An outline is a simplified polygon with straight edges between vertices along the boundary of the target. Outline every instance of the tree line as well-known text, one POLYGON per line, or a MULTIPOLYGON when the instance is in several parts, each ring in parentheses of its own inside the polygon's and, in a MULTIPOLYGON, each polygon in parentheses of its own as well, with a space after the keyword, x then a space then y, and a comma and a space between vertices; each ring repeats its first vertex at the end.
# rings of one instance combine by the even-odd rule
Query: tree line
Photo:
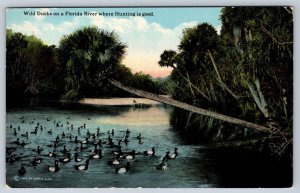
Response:
POLYGON ((117 35, 113 32, 108 32, 92 27, 87 27, 66 36, 62 38, 58 47, 54 45, 46 45, 44 42, 33 35, 29 36, 18 32, 14 32, 10 29, 6 29, 6 43, 7 47, 6 62, 6 94, 8 103, 14 103, 21 100, 33 98, 58 101, 66 104, 76 102, 85 97, 127 97, 132 95, 116 88, 112 88, 106 84, 104 75, 109 76, 111 75, 124 83, 155 93, 160 93, 161 82, 154 79, 149 75, 141 72, 134 73, 127 67, 121 63, 126 48, 125 44, 118 42, 117 35), (86 44, 86 38, 95 38, 86 44), (90 52, 87 49, 96 49, 90 52), (113 44, 119 44, 119 48, 114 46, 117 46, 113 44), (121 55, 116 55, 119 50, 121 55))
MULTIPOLYGON (((65 36, 61 39, 58 47, 45 45, 42 41, 33 36, 27 36, 7 29, 7 99, 12 100, 19 97, 49 97, 66 104, 76 102, 85 97, 126 96, 130 95, 116 87, 125 88, 115 80, 131 88, 143 90, 156 94, 170 94, 173 99, 196 108, 200 107, 216 112, 263 125, 269 129, 274 129, 273 134, 284 140, 282 148, 291 143, 293 104, 293 18, 292 9, 288 7, 227 7, 222 9, 220 17, 223 26, 219 35, 213 26, 207 23, 200 23, 194 26, 183 30, 181 39, 177 50, 165 50, 160 56, 159 66, 164 67, 169 67, 173 69, 169 78, 163 80, 155 81, 148 75, 141 73, 133 73, 126 66, 122 65, 122 60, 125 54, 127 45, 121 42, 117 34, 94 27, 84 27, 65 36)), ((173 123, 187 131, 192 130, 197 131, 214 139, 226 139, 256 135, 255 132, 249 132, 247 127, 241 129, 233 126, 228 126, 215 117, 209 117, 193 114, 199 111, 183 111, 175 109, 172 119, 173 123)))

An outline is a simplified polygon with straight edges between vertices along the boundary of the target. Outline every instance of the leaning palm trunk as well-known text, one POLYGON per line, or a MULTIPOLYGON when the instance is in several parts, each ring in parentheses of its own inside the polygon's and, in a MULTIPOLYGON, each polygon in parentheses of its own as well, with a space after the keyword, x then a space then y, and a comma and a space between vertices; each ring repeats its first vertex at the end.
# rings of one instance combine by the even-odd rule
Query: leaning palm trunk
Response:
POLYGON ((273 129, 260 125, 246 121, 232 117, 214 112, 207 110, 191 105, 169 98, 158 95, 148 92, 140 90, 127 86, 126 86, 119 82, 115 80, 109 80, 110 83, 115 86, 130 93, 134 94, 138 96, 146 98, 174 106, 188 111, 207 116, 223 121, 237 125, 241 126, 244 128, 249 128, 264 132, 271 133, 273 132, 273 129))
MULTIPOLYGON (((208 96, 205 95, 204 92, 203 92, 189 80, 189 77, 187 78, 183 75, 179 69, 174 66, 172 66, 172 68, 188 83, 191 88, 192 86, 191 90, 193 88, 199 92, 203 97, 209 101, 211 100, 209 99, 208 96)), ((188 76, 188 73, 187 74, 188 76)))
POLYGON ((269 112, 267 108, 267 104, 265 100, 264 96, 261 91, 260 87, 260 83, 258 79, 255 79, 255 86, 257 87, 254 87, 252 83, 249 80, 248 85, 249 89, 257 105, 263 114, 265 118, 268 118, 270 116, 269 112))
POLYGON ((238 99, 238 96, 235 94, 234 93, 222 80, 222 79, 217 68, 217 66, 210 51, 208 49, 208 53, 210 58, 212 62, 212 64, 217 75, 217 79, 219 83, 230 95, 236 99, 238 99))

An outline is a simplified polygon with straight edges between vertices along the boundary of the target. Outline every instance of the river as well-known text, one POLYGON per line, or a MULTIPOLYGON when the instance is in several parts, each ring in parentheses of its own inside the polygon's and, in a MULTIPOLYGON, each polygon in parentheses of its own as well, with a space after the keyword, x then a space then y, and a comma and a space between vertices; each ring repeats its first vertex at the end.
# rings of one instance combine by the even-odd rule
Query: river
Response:
MULTIPOLYGON (((170 117, 173 109, 169 106, 158 104, 142 108, 130 105, 114 106, 96 106, 83 104, 72 109, 44 106, 13 108, 7 109, 7 139, 6 143, 7 149, 7 159, 12 155, 17 159, 12 163, 6 162, 6 170, 7 186, 12 187, 43 187, 51 188, 74 187, 103 188, 114 187, 172 188, 233 187, 267 187, 284 186, 285 182, 277 183, 281 178, 274 178, 274 174, 268 173, 273 168, 269 168, 265 171, 261 171, 261 167, 252 167, 247 163, 241 163, 233 156, 226 158, 218 156, 215 150, 204 144, 191 144, 170 125, 170 117), (114 167, 107 164, 107 162, 114 159, 113 149, 106 144, 102 144, 103 159, 90 159, 88 170, 78 171, 73 168, 80 163, 74 161, 73 156, 78 146, 74 142, 74 136, 77 136, 79 140, 85 140, 87 133, 96 133, 98 126, 103 134, 96 137, 96 141, 100 140, 107 141, 109 130, 114 129, 113 141, 117 143, 118 139, 124 138, 126 128, 130 130, 128 147, 123 142, 121 145, 124 152, 133 150, 137 152, 135 159, 130 160, 131 166, 128 172, 124 174, 117 174, 114 167), (63 157, 63 144, 70 151, 72 159, 69 163, 59 163, 60 170, 55 173, 48 172, 48 165, 54 166, 54 161, 63 157), (156 168, 161 162, 167 151, 173 153, 176 146, 179 150, 177 159, 167 161, 167 170, 157 170, 156 168), (57 158, 49 157, 48 154, 54 147, 48 147, 58 134, 61 138, 63 133, 73 138, 66 137, 60 139, 57 149, 57 158), (42 159, 42 163, 34 167, 31 162, 35 155, 42 159), (143 151, 150 149, 155 147, 155 156, 143 155, 143 151), (21 164, 25 164, 26 173, 22 176, 18 174, 21 164), (13 143, 18 138, 27 144, 23 147, 13 143), (43 148, 39 156, 34 150, 38 145, 43 148), (143 144, 139 144, 136 138, 140 133, 142 137, 143 144), (32 133, 38 123, 39 127, 36 134, 32 133), (85 125, 87 126, 78 132, 78 127, 85 125), (22 135, 29 131, 28 139, 22 135), (53 134, 47 133, 52 128, 53 134), (16 127, 17 136, 13 134, 16 127)), ((86 160, 92 154, 93 144, 88 144, 86 149, 78 153, 80 157, 86 160)), ((126 164, 127 160, 123 160, 122 165, 126 164)))

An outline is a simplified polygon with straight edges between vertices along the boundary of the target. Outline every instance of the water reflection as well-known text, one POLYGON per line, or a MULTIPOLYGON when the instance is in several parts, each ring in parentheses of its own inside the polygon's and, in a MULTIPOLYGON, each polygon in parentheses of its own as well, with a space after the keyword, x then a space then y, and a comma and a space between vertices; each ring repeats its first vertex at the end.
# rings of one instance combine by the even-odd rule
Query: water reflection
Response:
MULTIPOLYGON (((172 127, 169 123, 170 117, 171 107, 158 105, 142 109, 127 106, 117 107, 87 107, 67 110, 54 108, 48 108, 12 109, 7 112, 7 156, 14 155, 21 159, 12 164, 7 163, 7 184, 12 187, 216 187, 218 183, 218 179, 213 170, 209 170, 209 164, 214 162, 214 157, 203 157, 201 150, 205 147, 198 145, 188 145, 174 132, 172 127), (51 173, 47 172, 47 165, 54 165, 54 159, 47 156, 48 152, 52 151, 53 147, 48 147, 57 135, 62 135, 62 131, 67 135, 78 136, 78 140, 84 140, 87 132, 96 133, 98 126, 104 134, 98 139, 107 140, 107 130, 115 129, 114 141, 124 136, 124 131, 128 128, 131 130, 128 147, 122 144, 124 151, 129 151, 133 149, 139 152, 155 147, 156 151, 156 156, 152 157, 141 155, 137 155, 135 160, 132 161, 132 166, 129 172, 124 175, 117 175, 113 167, 107 165, 107 161, 113 159, 112 149, 102 145, 103 158, 98 160, 91 160, 88 170, 79 172, 74 170, 75 161, 64 164, 60 163, 60 171, 56 173, 51 173), (167 170, 163 171, 156 170, 156 166, 160 163, 163 156, 169 151, 173 151, 176 146, 179 150, 179 155, 176 160, 169 160, 167 170), (38 144, 44 149, 39 157, 43 158, 43 162, 36 167, 33 167, 30 162, 36 154, 32 149, 37 147, 38 144), (24 177, 29 178, 16 178, 20 164, 25 162, 27 171, 24 177), (18 136, 28 144, 23 148, 17 146, 11 143, 16 140, 18 136), (43 130, 38 130, 37 134, 32 133, 38 121, 43 126, 43 130), (140 132, 142 136, 145 144, 139 144, 135 138, 140 132), (28 139, 19 136, 27 131, 30 133, 28 139), (84 124, 86 124, 86 128, 78 132, 76 129, 84 124), (13 128, 16 128, 20 126, 17 136, 13 134, 13 128), (24 116, 24 123, 22 123, 20 117, 24 116), (73 124, 74 129, 70 129, 70 124, 73 124), (53 133, 49 134, 49 129, 52 129, 53 133), (56 126, 57 121, 60 126, 56 126), (45 181, 36 179, 46 179, 45 181), (32 120, 35 124, 31 124, 32 120)), ((76 146, 71 140, 65 138, 58 148, 59 158, 63 156, 61 152, 64 144, 72 150, 72 157, 76 146)), ((80 153, 80 157, 87 159, 91 153, 92 147, 88 147, 85 151, 80 153)))

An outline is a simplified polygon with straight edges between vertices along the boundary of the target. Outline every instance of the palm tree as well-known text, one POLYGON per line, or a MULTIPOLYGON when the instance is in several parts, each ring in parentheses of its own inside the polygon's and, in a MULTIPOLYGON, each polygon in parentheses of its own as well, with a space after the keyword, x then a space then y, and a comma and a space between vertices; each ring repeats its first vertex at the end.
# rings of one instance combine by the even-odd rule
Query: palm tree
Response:
POLYGON ((84 27, 62 38, 59 47, 60 62, 66 67, 65 88, 65 93, 61 98, 62 102, 76 102, 91 90, 98 89, 102 82, 115 71, 124 56, 126 45, 120 42, 117 35, 113 32, 109 32, 92 27, 84 27))
POLYGON ((119 41, 117 35, 113 32, 108 32, 92 27, 80 29, 65 37, 60 42, 59 51, 61 63, 66 66, 65 88, 66 92, 62 97, 62 102, 74 102, 84 97, 85 92, 92 88, 96 89, 100 89, 101 82, 104 83, 108 82, 112 85, 133 94, 146 98, 161 102, 184 109, 189 111, 208 116, 231 123, 265 132, 272 132, 269 128, 242 120, 231 117, 213 112, 190 105, 165 97, 133 88, 125 85, 114 79, 113 72, 119 66, 125 52, 126 46, 119 41))
POLYGON ((198 91, 202 96, 204 98, 210 101, 209 97, 202 91, 190 81, 189 74, 186 70, 186 77, 181 71, 177 66, 179 64, 180 59, 180 55, 178 55, 175 51, 171 50, 166 50, 160 55, 160 59, 159 64, 161 67, 172 67, 175 72, 182 78, 187 82, 190 88, 191 93, 193 96, 193 98, 195 98, 195 94, 193 90, 194 89, 198 91))

